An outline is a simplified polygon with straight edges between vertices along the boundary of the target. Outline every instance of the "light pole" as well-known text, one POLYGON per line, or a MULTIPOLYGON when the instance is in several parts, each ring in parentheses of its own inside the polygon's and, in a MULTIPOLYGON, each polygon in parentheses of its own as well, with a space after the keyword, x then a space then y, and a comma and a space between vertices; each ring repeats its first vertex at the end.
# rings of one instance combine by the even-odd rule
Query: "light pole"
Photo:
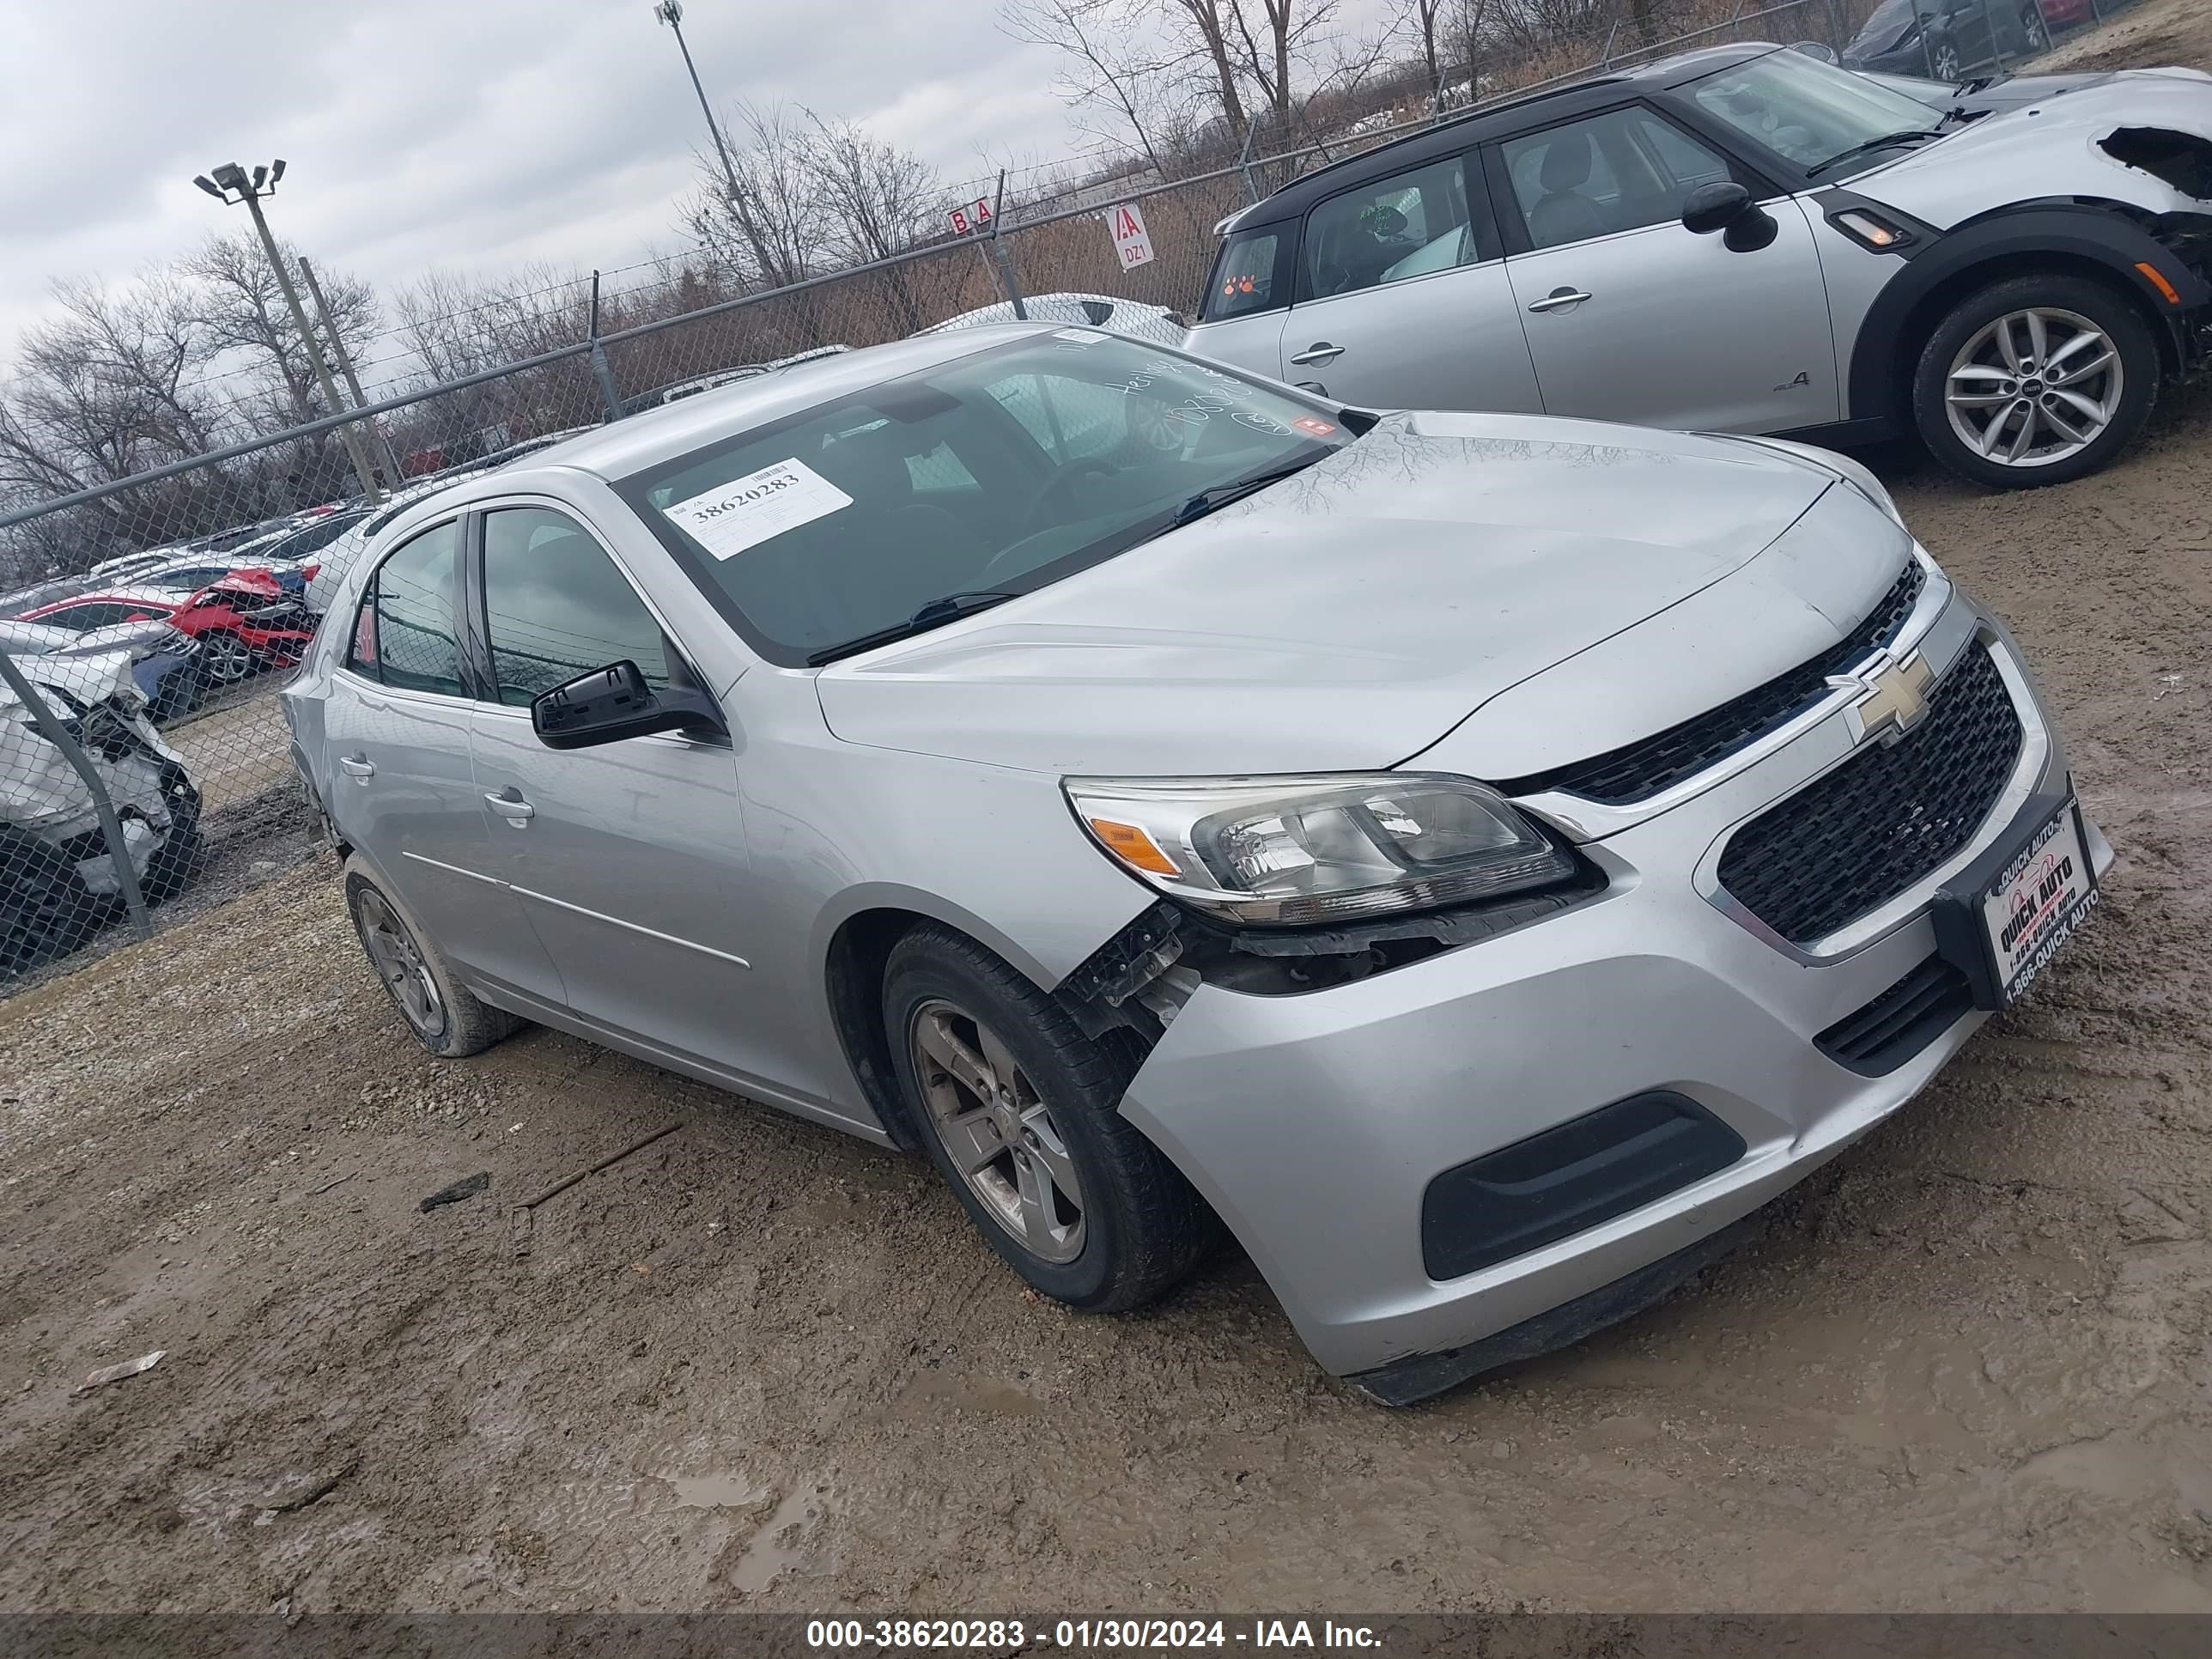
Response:
POLYGON ((681 28, 683 9, 680 0, 659 0, 653 9, 657 20, 672 28, 720 161, 728 193, 733 208, 737 206, 740 192, 733 164, 719 124, 715 119, 681 28))
MULTIPOLYGON (((342 413, 348 406, 340 399, 321 349, 262 210, 261 198, 273 192, 286 167, 280 158, 267 167, 256 166, 250 178, 234 161, 212 169, 211 175, 196 176, 192 183, 220 201, 243 203, 248 209, 265 253, 289 308, 331 414, 342 413)), ((337 429, 364 493, 372 504, 380 500, 373 469, 352 424, 337 429)))

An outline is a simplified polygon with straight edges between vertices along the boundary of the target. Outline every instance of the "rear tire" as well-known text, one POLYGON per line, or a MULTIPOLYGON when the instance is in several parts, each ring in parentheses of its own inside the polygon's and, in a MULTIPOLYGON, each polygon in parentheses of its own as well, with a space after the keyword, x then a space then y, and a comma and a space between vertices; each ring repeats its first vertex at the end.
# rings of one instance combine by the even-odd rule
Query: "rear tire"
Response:
POLYGON ((1937 325, 1920 353, 1911 387, 1915 422, 1930 453, 1948 468, 1977 483, 1999 489, 2032 488, 2066 482, 2104 468, 2138 434, 2154 402, 2164 368, 2150 326, 2126 298, 2099 281, 2057 272, 2000 281, 1966 296, 1937 325), (2039 335, 2057 370, 2049 375, 2032 349, 2039 335), (2025 426, 2027 447, 2018 447, 2025 426))
POLYGON ((0 976, 13 976, 76 949, 100 924, 110 906, 82 886, 73 864, 54 847, 14 829, 0 826, 0 976))
POLYGON ((893 946, 884 971, 884 1012, 899 1088, 924 1147, 991 1247, 1036 1291, 1081 1310, 1127 1310, 1158 1298, 1186 1277, 1218 1241, 1219 1222, 1179 1170, 1117 1110, 1131 1068, 1085 1036, 1052 999, 976 942, 944 928, 920 927, 893 946))
POLYGON ((347 857, 342 872, 349 913, 370 963, 416 1040, 430 1054, 447 1059, 477 1054, 513 1033, 524 1022, 517 1016, 484 1003, 460 982, 452 966, 404 902, 388 890, 366 860, 357 852, 347 857))

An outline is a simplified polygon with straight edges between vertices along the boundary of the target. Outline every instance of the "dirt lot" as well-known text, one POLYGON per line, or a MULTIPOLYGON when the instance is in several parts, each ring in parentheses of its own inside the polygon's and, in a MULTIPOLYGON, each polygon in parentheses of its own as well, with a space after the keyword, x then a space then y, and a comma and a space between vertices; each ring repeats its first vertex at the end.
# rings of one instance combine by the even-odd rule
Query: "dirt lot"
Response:
POLYGON ((755 1607, 963 1611, 1241 1607, 2212 1610, 2212 392, 2171 403, 2140 453, 2108 476, 2044 494, 1989 497, 1895 457, 1883 463, 1923 539, 2014 624, 2062 713, 2086 800, 2121 851, 2102 916, 2019 1010, 1993 1024, 1918 1102, 1771 1212, 1765 1234, 1685 1296, 1590 1342, 1409 1413, 1382 1412, 1316 1371, 1249 1264, 1230 1254, 1162 1309, 1088 1320, 1030 1299, 989 1255, 927 1169, 542 1030, 460 1065, 425 1060, 386 1008, 347 932, 324 865, 0 1006, 0 1605, 9 1608, 755 1607), (681 1131, 545 1204, 521 1248, 507 1206, 666 1122, 681 1131), (156 1370, 80 1397, 70 1387, 90 1368, 161 1348, 156 1370), (424 1214, 421 1197, 480 1170, 489 1192, 424 1214))

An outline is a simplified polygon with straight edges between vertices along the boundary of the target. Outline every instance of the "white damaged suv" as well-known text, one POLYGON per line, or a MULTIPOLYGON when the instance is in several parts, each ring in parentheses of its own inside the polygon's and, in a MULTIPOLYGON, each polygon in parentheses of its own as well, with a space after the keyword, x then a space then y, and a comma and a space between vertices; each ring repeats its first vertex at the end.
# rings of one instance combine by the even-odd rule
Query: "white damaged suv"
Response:
POLYGON ((2139 431, 2160 387, 2202 363, 2212 299, 2212 77, 2185 69, 2026 78, 1959 89, 1858 75, 1775 46, 1718 46, 1480 111, 1310 174, 1230 219, 1188 349, 1360 406, 1542 413, 1844 443, 1917 433, 1940 461, 1968 477, 2000 488, 2057 483, 2102 467, 2139 431))

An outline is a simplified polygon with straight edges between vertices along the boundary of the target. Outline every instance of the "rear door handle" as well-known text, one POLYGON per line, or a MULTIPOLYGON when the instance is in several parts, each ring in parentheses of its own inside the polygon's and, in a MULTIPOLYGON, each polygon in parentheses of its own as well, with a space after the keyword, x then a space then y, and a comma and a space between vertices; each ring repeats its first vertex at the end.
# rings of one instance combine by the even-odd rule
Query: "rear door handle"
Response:
POLYGON ((374 775, 376 769, 375 766, 364 757, 354 756, 340 757, 338 763, 343 771, 354 777, 363 780, 374 775))
POLYGON ((1326 342, 1317 342, 1304 351, 1291 356, 1289 361, 1291 364, 1303 367, 1326 364, 1342 354, 1344 349, 1326 342))
POLYGON ((1526 309, 1532 313, 1542 313, 1562 308, 1590 300, 1593 296, 1588 292, 1568 287, 1563 287, 1555 289, 1547 296, 1528 305, 1526 309))
POLYGON ((511 787, 506 791, 486 793, 484 799, 494 811, 518 823, 534 816, 534 806, 521 797, 517 790, 511 787))

